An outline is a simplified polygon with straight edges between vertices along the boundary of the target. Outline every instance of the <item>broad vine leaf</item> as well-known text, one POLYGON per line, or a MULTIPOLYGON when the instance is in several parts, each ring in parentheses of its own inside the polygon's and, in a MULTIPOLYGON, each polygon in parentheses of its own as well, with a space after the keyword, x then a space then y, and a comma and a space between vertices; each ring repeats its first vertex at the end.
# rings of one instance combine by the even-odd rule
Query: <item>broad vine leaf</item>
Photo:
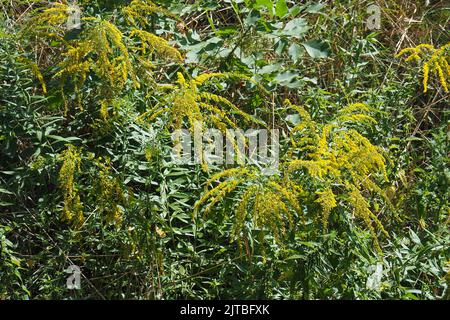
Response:
POLYGON ((289 11, 285 0, 278 0, 276 4, 276 8, 275 9, 276 15, 280 18, 284 17, 288 12, 289 11))
POLYGON ((288 53, 294 62, 297 62, 300 57, 304 54, 305 50, 299 45, 295 43, 292 43, 289 48, 288 51, 288 53))
POLYGON ((301 36, 308 31, 309 28, 306 20, 302 18, 296 18, 291 20, 285 25, 285 27, 278 33, 281 35, 298 37, 301 36))
POLYGON ((325 58, 329 56, 330 54, 330 49, 327 43, 323 42, 319 40, 311 40, 306 42, 302 43, 308 54, 313 58, 325 58))
POLYGON ((274 13, 273 12, 273 4, 271 0, 257 0, 256 3, 256 8, 265 7, 266 7, 270 14, 274 13))

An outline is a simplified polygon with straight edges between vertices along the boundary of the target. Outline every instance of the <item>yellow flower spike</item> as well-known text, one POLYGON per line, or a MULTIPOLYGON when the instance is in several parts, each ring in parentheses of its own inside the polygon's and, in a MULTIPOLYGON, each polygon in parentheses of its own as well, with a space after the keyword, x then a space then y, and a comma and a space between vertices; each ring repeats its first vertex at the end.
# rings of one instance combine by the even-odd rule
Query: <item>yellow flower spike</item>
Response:
POLYGON ((404 60, 407 62, 414 60, 418 61, 420 60, 420 56, 416 53, 414 53, 407 58, 404 60))
POLYGON ((100 156, 96 164, 99 168, 98 173, 98 179, 96 180, 95 187, 98 206, 99 206, 101 211, 105 214, 106 221, 110 223, 119 225, 122 220, 124 210, 121 208, 128 203, 128 199, 126 196, 118 178, 112 176, 111 169, 110 159, 105 159, 103 162, 100 156))
POLYGON ((434 50, 435 49, 433 45, 429 44, 419 44, 415 49, 418 51, 423 48, 430 50, 434 50))
POLYGON ((104 121, 107 121, 109 115, 108 112, 108 105, 106 101, 104 99, 100 104, 100 115, 104 121))
POLYGON ((130 34, 130 38, 134 37, 138 37, 141 42, 141 52, 143 56, 147 53, 147 49, 150 49, 150 53, 155 52, 160 56, 164 58, 179 62, 183 61, 181 54, 177 49, 172 46, 164 39, 146 31, 137 29, 133 29, 130 34))
POLYGON ((450 77, 450 65, 446 58, 447 57, 441 57, 441 60, 440 60, 443 67, 446 71, 448 76, 450 77))
MULTIPOLYGON (((365 191, 377 194, 390 207, 389 199, 373 179, 375 175, 387 182, 386 160, 379 149, 357 131, 353 129, 341 129, 349 122, 355 124, 368 124, 377 123, 367 114, 370 110, 369 106, 359 103, 355 103, 341 109, 333 121, 323 125, 316 123, 305 113, 305 108, 291 108, 298 111, 301 119, 310 119, 312 130, 295 132, 291 149, 288 153, 288 158, 283 165, 286 169, 284 180, 295 176, 301 179, 306 174, 320 183, 335 184, 337 189, 342 185, 347 186, 346 191, 340 190, 340 194, 346 194, 352 201, 355 207, 355 214, 363 219, 374 240, 375 244, 379 250, 377 237, 373 223, 374 221, 376 227, 384 233, 383 227, 374 213, 370 211, 368 203, 364 196, 353 189, 357 186, 365 191), (307 171, 298 171, 303 167, 307 171)), ((316 201, 322 205, 322 221, 326 230, 328 216, 331 209, 338 205, 331 187, 322 191, 315 191, 317 197, 316 201)))
POLYGON ((143 27, 148 26, 148 21, 147 16, 152 13, 160 13, 172 18, 176 20, 180 19, 175 15, 169 11, 163 8, 159 7, 149 0, 133 0, 130 4, 122 9, 122 12, 125 18, 127 23, 134 26, 138 25, 137 21, 143 27))
POLYGON ((74 179, 75 175, 80 172, 81 158, 81 154, 79 149, 71 145, 59 155, 59 160, 63 162, 58 176, 59 188, 63 191, 64 205, 62 215, 63 220, 67 221, 77 228, 81 226, 84 221, 83 208, 77 188, 74 179))
POLYGON ((108 21, 97 19, 92 19, 89 21, 95 25, 87 29, 87 37, 83 40, 72 41, 68 48, 67 52, 63 53, 64 59, 59 65, 60 71, 54 75, 55 78, 64 77, 70 77, 75 79, 77 87, 81 87, 86 79, 90 71, 94 71, 99 77, 107 81, 110 86, 118 89, 123 88, 129 76, 135 81, 135 77, 130 59, 130 55, 124 42, 124 37, 121 31, 113 24, 108 21), (112 55, 116 52, 116 55, 112 55))
POLYGON ((428 91, 428 87, 429 71, 429 65, 428 63, 424 63, 423 68, 423 72, 424 74, 423 79, 423 83, 424 91, 422 92, 426 93, 428 91))
POLYGON ((369 209, 370 205, 362 195, 360 191, 354 185, 350 184, 348 186, 349 191, 348 196, 349 196, 348 201, 353 207, 353 211, 355 216, 362 219, 365 223, 371 234, 374 241, 375 247, 378 252, 382 252, 374 226, 371 224, 375 223, 379 230, 382 231, 388 238, 388 235, 383 226, 379 220, 369 209))
POLYGON ((196 85, 201 85, 208 80, 212 78, 228 77, 227 76, 227 74, 223 73, 205 73, 203 74, 198 76, 194 78, 194 79, 196 85))
POLYGON ((396 55, 397 58, 400 57, 405 54, 409 52, 413 52, 415 54, 419 53, 417 52, 419 51, 415 48, 406 48, 402 50, 396 55))
POLYGON ((449 91, 446 81, 444 73, 441 67, 438 62, 435 62, 435 67, 438 72, 439 78, 441 83, 443 87, 445 92, 448 93, 449 91))
POLYGON ((182 73, 181 72, 177 72, 177 82, 180 86, 184 86, 186 85, 186 81, 182 73))
POLYGON ((354 129, 349 128, 348 124, 374 123, 367 120, 370 107, 364 104, 356 103, 341 109, 335 119, 324 125, 315 122, 305 108, 296 106, 287 101, 288 106, 299 113, 301 120, 309 123, 296 131, 292 137, 292 144, 281 164, 282 169, 279 175, 263 176, 259 169, 251 166, 228 169, 213 175, 207 182, 204 194, 194 207, 193 217, 197 217, 198 212, 203 211, 203 216, 210 213, 224 200, 234 198, 230 205, 235 207, 231 234, 234 240, 241 241, 247 220, 249 216, 255 228, 270 231, 277 243, 288 231, 295 227, 295 218, 300 218, 298 223, 306 223, 301 204, 303 200, 315 195, 315 201, 322 206, 321 216, 325 231, 331 210, 339 205, 333 189, 353 206, 356 217, 362 219, 366 227, 370 232, 376 247, 380 251, 377 235, 378 230, 387 235, 376 214, 371 211, 369 200, 374 194, 382 197, 377 199, 385 202, 389 201, 381 188, 377 183, 378 179, 387 181, 386 168, 386 160, 379 149, 354 129), (312 184, 316 188, 316 184, 328 186, 318 191, 310 188, 312 184), (302 130, 307 128, 312 130, 302 130))
POLYGON ((32 61, 28 59, 21 57, 18 60, 27 64, 31 70, 33 74, 37 79, 41 85, 42 90, 45 95, 47 93, 47 89, 46 84, 44 80, 44 78, 40 70, 38 65, 32 61))
POLYGON ((321 205, 322 209, 322 223, 325 231, 327 230, 328 220, 329 215, 332 209, 336 207, 338 205, 337 204, 334 193, 332 192, 331 188, 327 187, 324 191, 316 192, 318 196, 318 198, 315 202, 319 203, 321 205))
POLYGON ((193 215, 194 218, 203 206, 203 216, 209 213, 220 202, 225 200, 232 193, 237 193, 238 200, 236 203, 234 221, 231 234, 234 240, 240 241, 245 222, 249 213, 256 228, 266 228, 271 231, 276 241, 281 240, 281 236, 285 234, 288 225, 290 229, 294 227, 294 213, 301 214, 301 208, 298 201, 300 188, 292 188, 290 184, 286 184, 276 176, 270 177, 264 176, 257 168, 251 167, 241 167, 225 170, 214 175, 207 181, 206 185, 207 189, 202 197, 195 205, 193 215), (217 183, 217 185, 208 190, 209 187, 217 183))
MULTIPOLYGON (((168 126, 176 130, 181 129, 185 123, 191 132, 195 131, 195 124, 198 123, 203 127, 213 126, 225 134, 228 128, 236 128, 236 120, 232 117, 239 117, 249 123, 257 123, 264 126, 267 125, 262 121, 240 109, 239 107, 225 97, 210 92, 205 89, 205 82, 213 78, 227 78, 235 77, 235 75, 224 74, 220 73, 209 73, 200 75, 192 79, 186 79, 181 72, 178 72, 176 81, 174 85, 159 85, 157 86, 162 92, 171 91, 169 94, 165 94, 166 99, 164 104, 159 104, 137 117, 141 121, 152 121, 161 116, 167 114, 168 116, 168 126)), ((201 162, 203 169, 208 170, 202 159, 201 162)))
POLYGON ((45 9, 36 16, 33 20, 31 26, 38 25, 49 27, 58 27, 66 23, 69 15, 70 9, 67 5, 59 2, 55 2, 51 5, 52 7, 45 9))
POLYGON ((407 61, 415 60, 419 62, 423 61, 422 69, 424 74, 422 83, 424 88, 424 93, 428 92, 428 85, 430 74, 437 74, 438 80, 447 94, 449 92, 447 79, 445 78, 450 75, 450 67, 448 61, 450 58, 448 48, 450 48, 450 43, 449 43, 437 49, 433 45, 427 44, 421 44, 414 48, 406 48, 400 51, 395 57, 399 57, 407 53, 412 53, 404 60, 407 61))

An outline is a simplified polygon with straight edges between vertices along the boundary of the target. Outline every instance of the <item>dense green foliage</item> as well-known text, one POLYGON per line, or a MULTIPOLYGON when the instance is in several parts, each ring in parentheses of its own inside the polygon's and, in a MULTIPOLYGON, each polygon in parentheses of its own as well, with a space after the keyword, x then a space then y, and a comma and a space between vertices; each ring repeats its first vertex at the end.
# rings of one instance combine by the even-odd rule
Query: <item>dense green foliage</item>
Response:
POLYGON ((105 0, 81 0, 81 29, 67 29, 70 1, 0 1, 0 299, 264 299, 450 299, 449 93, 450 81, 450 8, 445 0, 416 4, 411 1, 378 0, 382 13, 380 30, 367 30, 367 4, 356 0, 322 1, 256 0, 191 1, 105 0), (171 161, 173 131, 182 127, 192 131, 196 122, 225 132, 225 128, 276 128, 280 130, 280 173, 265 176, 257 166, 195 164, 178 164, 171 161), (67 290, 65 269, 72 264, 82 268, 81 290, 67 290))

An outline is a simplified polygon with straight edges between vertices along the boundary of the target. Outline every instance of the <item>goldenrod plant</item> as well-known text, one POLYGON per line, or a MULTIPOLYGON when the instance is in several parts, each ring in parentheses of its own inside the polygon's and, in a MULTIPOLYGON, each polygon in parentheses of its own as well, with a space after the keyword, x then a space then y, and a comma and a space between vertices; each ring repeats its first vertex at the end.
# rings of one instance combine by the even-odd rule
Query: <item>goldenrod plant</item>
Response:
POLYGON ((62 163, 59 173, 59 184, 64 196, 63 219, 71 223, 76 227, 79 227, 83 224, 84 220, 83 206, 80 199, 79 189, 76 182, 76 175, 80 173, 81 156, 80 151, 76 147, 69 145, 66 150, 63 151, 60 156, 60 160, 62 163))
POLYGON ((258 168, 249 168, 245 167, 229 169, 213 175, 206 183, 206 188, 210 187, 196 204, 194 210, 194 217, 202 206, 204 206, 203 215, 208 214, 213 208, 222 203, 234 193, 238 193, 238 200, 235 205, 235 220, 232 234, 237 237, 242 231, 245 220, 249 217, 254 221, 256 228, 263 229, 267 227, 274 235, 275 239, 280 240, 280 234, 285 234, 287 221, 291 227, 305 221, 300 205, 311 205, 310 194, 316 195, 316 201, 321 207, 321 219, 324 229, 327 229, 330 212, 339 205, 346 203, 352 207, 355 217, 361 219, 372 235, 377 251, 382 252, 378 241, 377 230, 388 235, 367 196, 371 193, 376 194, 389 206, 389 201, 382 188, 375 180, 388 181, 386 170, 386 160, 381 150, 375 146, 355 129, 345 127, 349 123, 358 125, 377 122, 367 113, 371 110, 367 105, 360 103, 351 104, 339 110, 335 119, 329 123, 321 124, 315 122, 305 108, 291 104, 287 99, 286 106, 297 111, 301 121, 291 131, 291 146, 286 152, 286 156, 279 165, 283 169, 281 176, 265 177, 258 168), (306 169, 307 176, 298 172, 306 169), (298 222, 294 223, 294 213, 298 222), (336 199, 337 193, 342 201, 336 199))
POLYGON ((310 176, 317 180, 324 186, 322 190, 315 191, 318 197, 317 201, 322 207, 322 221, 325 228, 328 224, 328 218, 331 210, 337 206, 335 194, 333 188, 337 190, 340 195, 349 205, 353 207, 355 216, 362 219, 371 233, 377 248, 381 252, 374 226, 388 236, 374 209, 370 210, 370 204, 362 194, 375 193, 384 200, 389 207, 390 203, 382 187, 376 181, 388 181, 386 166, 386 161, 383 150, 375 146, 365 137, 354 128, 348 128, 349 124, 361 126, 377 122, 367 113, 371 110, 367 105, 360 103, 351 104, 338 111, 336 117, 331 122, 324 124, 319 124, 313 121, 305 108, 293 105, 287 100, 287 104, 298 112, 301 120, 292 131, 291 142, 295 149, 289 151, 289 157, 285 165, 288 172, 293 173, 298 170, 304 168, 310 176), (306 139, 301 136, 306 134, 306 139))
POLYGON ((160 103, 156 106, 140 116, 140 120, 145 118, 150 122, 162 115, 168 113, 170 126, 174 129, 182 129, 185 121, 192 132, 196 123, 200 123, 204 127, 211 125, 225 132, 227 128, 236 128, 237 126, 233 120, 231 115, 236 115, 248 123, 254 123, 265 125, 262 121, 247 113, 226 98, 217 94, 201 89, 210 79, 226 79, 235 78, 250 81, 246 76, 238 74, 216 73, 205 73, 190 79, 186 79, 181 72, 177 72, 176 85, 160 85, 160 89, 168 92, 164 99, 164 103, 160 103))
POLYGON ((358 0, 334 1, 254 0, 237 1, 163 0, 0 0, 0 299, 137 299, 167 300, 178 299, 287 299, 383 299, 428 300, 450 299, 449 104, 449 67, 448 0, 432 0, 425 6, 416 1, 398 0, 378 1, 380 29, 373 30, 373 6, 358 0), (80 290, 69 289, 64 271, 70 266, 78 266, 82 275, 80 290))
MULTIPOLYGON (((57 70, 52 77, 65 83, 69 80, 74 84, 76 92, 80 93, 80 89, 88 77, 92 72, 104 81, 107 91, 120 92, 128 83, 138 89, 141 85, 138 75, 149 81, 148 77, 153 68, 152 60, 155 53, 162 58, 180 63, 183 59, 181 53, 173 47, 164 39, 136 26, 130 29, 125 33, 121 31, 119 26, 108 19, 103 19, 89 15, 85 11, 80 18, 80 35, 77 39, 69 40, 65 39, 64 34, 68 31, 65 23, 69 17, 70 9, 69 3, 65 1, 61 3, 43 4, 29 23, 36 30, 39 37, 48 38, 48 41, 60 41, 65 48, 61 55, 62 59, 57 66, 57 70), (142 74, 135 74, 138 70, 142 74)), ((129 18, 137 14, 136 5, 140 15, 147 15, 158 11, 156 6, 149 1, 144 4, 140 1, 133 1, 129 7, 123 8, 123 14, 129 18)), ((38 79, 42 82, 42 76, 38 79)))
POLYGON ((149 21, 148 16, 152 13, 157 13, 165 15, 175 19, 179 21, 179 18, 168 10, 162 7, 157 5, 153 2, 149 0, 132 0, 129 5, 122 8, 122 12, 127 22, 134 26, 140 26, 144 27, 149 25, 149 21))
POLYGON ((404 61, 415 61, 421 64, 423 79, 423 91, 425 94, 428 90, 428 84, 431 76, 435 75, 446 94, 449 92, 450 66, 450 43, 448 43, 439 48, 434 48, 436 47, 430 44, 421 44, 415 47, 406 48, 400 51, 396 56, 399 57, 410 54, 404 61))
POLYGON ((111 173, 111 166, 110 159, 103 160, 100 156, 95 161, 98 168, 98 177, 95 181, 95 196, 97 200, 97 204, 101 211, 106 217, 106 221, 115 224, 120 224, 123 218, 124 208, 127 204, 128 201, 127 196, 121 185, 120 181, 117 177, 113 177, 111 173))
MULTIPOLYGON (((124 42, 124 37, 121 31, 113 24, 105 20, 99 20, 95 18, 89 20, 92 26, 90 31, 84 40, 69 44, 67 52, 63 54, 64 59, 59 65, 60 70, 53 77, 58 78, 73 77, 78 88, 82 86, 89 72, 93 71, 110 86, 118 90, 124 87, 126 81, 130 78, 136 81, 132 66, 128 49, 124 42)), ((133 83, 137 86, 137 82, 133 83)))
POLYGON ((119 179, 112 174, 111 162, 110 158, 96 157, 92 154, 86 157, 81 149, 69 144, 65 150, 61 152, 58 159, 61 163, 58 182, 60 188, 63 193, 63 201, 62 220, 67 222, 77 229, 81 229, 85 220, 83 201, 90 198, 95 199, 94 206, 104 218, 106 222, 111 224, 120 225, 123 218, 123 213, 129 202, 129 198, 128 191, 123 188, 119 179), (93 175, 89 176, 82 172, 82 161, 94 164, 97 172, 93 175), (92 184, 92 188, 84 189, 87 181, 92 184))
POLYGON ((46 84, 44 80, 44 78, 37 64, 30 60, 23 57, 19 57, 18 60, 18 61, 23 62, 27 64, 31 70, 33 74, 37 79, 41 85, 42 91, 44 94, 47 93, 47 89, 46 84))
POLYGON ((266 230, 272 232, 276 240, 280 241, 282 236, 286 234, 286 225, 290 230, 294 225, 294 217, 298 218, 302 216, 302 210, 299 201, 299 196, 302 190, 301 187, 289 181, 284 181, 277 176, 269 177, 265 175, 257 168, 238 167, 226 170, 213 175, 206 183, 207 190, 201 198, 196 202, 193 213, 195 218, 203 205, 203 212, 201 217, 205 218, 209 214, 211 210, 231 196, 234 190, 238 193, 236 205, 234 207, 234 219, 232 235, 233 239, 241 240, 244 229, 244 225, 248 219, 252 220, 255 228, 266 230))

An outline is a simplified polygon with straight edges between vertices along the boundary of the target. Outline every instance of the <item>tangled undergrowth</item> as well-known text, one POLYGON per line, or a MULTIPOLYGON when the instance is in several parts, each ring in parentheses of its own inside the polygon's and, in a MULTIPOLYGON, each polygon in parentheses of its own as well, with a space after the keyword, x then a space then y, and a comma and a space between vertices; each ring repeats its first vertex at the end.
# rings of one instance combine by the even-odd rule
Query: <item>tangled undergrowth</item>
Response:
MULTIPOLYGON (((0 1, 0 299, 186 299, 260 299, 446 299, 450 298, 449 170, 449 111, 450 61, 449 8, 443 0, 424 7, 405 1, 382 1, 382 28, 368 31, 366 9, 359 1, 222 1, 107 1, 103 0, 55 1, 0 1), (201 162, 183 163, 173 161, 177 129, 194 135, 215 129, 221 146, 228 145, 229 131, 247 133, 231 142, 232 161, 206 163, 208 148, 200 149, 201 162), (265 129, 280 132, 278 149, 277 170, 271 171, 252 160, 251 145, 267 147, 259 134, 265 129), (78 290, 67 290, 65 268, 77 264, 88 281, 78 290)), ((211 136, 200 141, 209 144, 211 136)))

